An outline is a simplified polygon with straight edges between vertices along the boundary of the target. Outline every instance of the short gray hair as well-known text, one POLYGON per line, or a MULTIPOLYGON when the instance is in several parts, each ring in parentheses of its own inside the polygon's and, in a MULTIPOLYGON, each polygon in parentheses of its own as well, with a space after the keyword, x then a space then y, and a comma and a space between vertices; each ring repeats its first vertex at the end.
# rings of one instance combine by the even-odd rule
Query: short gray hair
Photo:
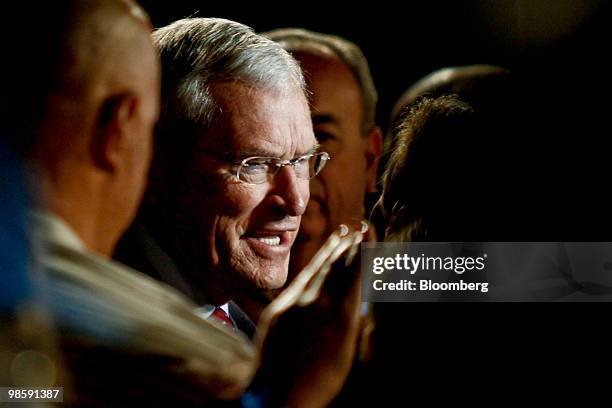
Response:
POLYGON ((228 20, 216 18, 185 18, 156 30, 153 34, 153 38, 159 50, 162 64, 162 114, 160 120, 160 126, 169 121, 171 127, 178 123, 206 130, 212 126, 218 116, 219 110, 211 90, 212 85, 219 82, 238 81, 250 85, 282 92, 297 88, 305 92, 305 83, 299 66, 291 55, 274 42, 254 33, 252 29, 242 24, 228 20))
POLYGON ((330 55, 339 59, 350 68, 361 90, 363 103, 363 113, 362 130, 364 134, 374 129, 376 121, 376 108, 378 96, 371 74, 367 60, 359 47, 350 41, 338 36, 314 32, 308 30, 296 28, 282 28, 261 34, 277 42, 286 50, 292 53, 304 52, 325 55, 330 55))

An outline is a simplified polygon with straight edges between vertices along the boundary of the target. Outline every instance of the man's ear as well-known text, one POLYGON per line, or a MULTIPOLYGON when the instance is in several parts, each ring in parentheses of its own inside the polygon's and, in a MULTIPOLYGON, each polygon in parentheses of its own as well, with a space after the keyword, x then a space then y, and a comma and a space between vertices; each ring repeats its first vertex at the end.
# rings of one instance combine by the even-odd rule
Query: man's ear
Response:
POLYGON ((375 192, 377 189, 377 174, 379 159, 382 148, 382 132, 380 127, 375 127, 365 136, 365 149, 367 170, 367 177, 366 192, 375 192))
POLYGON ((125 94, 115 95, 106 99, 100 109, 95 125, 95 134, 91 146, 92 156, 97 166, 104 170, 112 172, 119 167, 124 156, 124 152, 131 142, 132 122, 135 116, 137 108, 137 98, 132 94, 127 93, 125 94))

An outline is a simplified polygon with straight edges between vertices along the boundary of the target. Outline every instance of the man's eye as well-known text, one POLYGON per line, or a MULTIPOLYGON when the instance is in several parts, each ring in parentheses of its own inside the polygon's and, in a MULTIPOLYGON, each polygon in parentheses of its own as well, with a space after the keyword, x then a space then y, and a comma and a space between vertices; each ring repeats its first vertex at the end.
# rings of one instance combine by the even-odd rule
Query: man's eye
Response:
POLYGON ((244 171, 254 174, 254 173, 265 172, 268 170, 269 164, 266 162, 249 162, 243 166, 244 171))
POLYGON ((329 132, 321 130, 315 130, 314 132, 317 142, 322 143, 323 143, 329 140, 335 139, 335 136, 329 132))

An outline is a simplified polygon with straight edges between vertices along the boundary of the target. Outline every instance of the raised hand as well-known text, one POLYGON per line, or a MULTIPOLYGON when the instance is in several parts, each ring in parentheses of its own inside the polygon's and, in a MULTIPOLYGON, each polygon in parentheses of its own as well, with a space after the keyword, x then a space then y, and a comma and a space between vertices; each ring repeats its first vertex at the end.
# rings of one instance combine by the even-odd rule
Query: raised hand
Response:
POLYGON ((260 353, 261 363, 256 382, 266 384, 275 400, 284 402, 288 407, 318 407, 327 406, 340 390, 352 366, 360 330, 360 308, 359 247, 368 228, 350 227, 344 225, 333 233, 311 261, 296 277, 292 282, 262 313, 258 330, 257 344, 260 353))

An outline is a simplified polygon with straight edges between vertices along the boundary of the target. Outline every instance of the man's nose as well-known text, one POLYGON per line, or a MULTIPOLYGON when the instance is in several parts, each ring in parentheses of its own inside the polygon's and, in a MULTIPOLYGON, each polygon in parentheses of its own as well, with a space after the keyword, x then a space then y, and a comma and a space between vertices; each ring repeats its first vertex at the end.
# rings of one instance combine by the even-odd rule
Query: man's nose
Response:
POLYGON ((309 198, 309 180, 302 180, 297 178, 295 171, 292 166, 283 166, 275 176, 272 183, 271 198, 275 206, 283 210, 286 215, 295 216, 301 216, 305 211, 309 198))

